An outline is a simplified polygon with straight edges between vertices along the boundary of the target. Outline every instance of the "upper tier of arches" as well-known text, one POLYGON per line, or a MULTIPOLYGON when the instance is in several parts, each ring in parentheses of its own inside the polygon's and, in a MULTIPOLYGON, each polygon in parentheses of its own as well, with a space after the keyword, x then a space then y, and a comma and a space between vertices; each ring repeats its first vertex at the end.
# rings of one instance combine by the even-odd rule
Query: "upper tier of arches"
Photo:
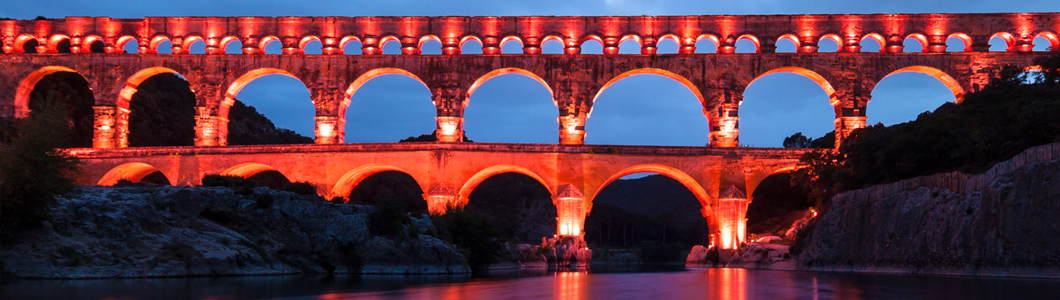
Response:
POLYGON ((988 51, 991 38, 1000 37, 1006 42, 1006 51, 1027 52, 1034 50, 1036 40, 1041 40, 1054 50, 1060 49, 1060 13, 1000 13, 996 14, 937 14, 682 16, 580 17, 531 16, 521 17, 151 17, 139 19, 116 19, 105 17, 68 17, 64 19, 0 21, 0 37, 4 53, 90 53, 101 48, 107 53, 122 52, 127 43, 136 42, 139 53, 159 53, 158 47, 168 41, 174 54, 188 54, 194 43, 203 42, 206 54, 221 54, 230 43, 238 41, 244 54, 262 54, 269 43, 280 42, 283 54, 305 54, 308 43, 319 42, 322 54, 341 54, 348 43, 358 42, 364 55, 382 54, 382 46, 392 41, 400 44, 402 55, 420 54, 426 41, 435 41, 441 44, 442 54, 460 54, 464 44, 473 41, 481 46, 482 54, 501 54, 501 46, 510 41, 521 43, 525 54, 540 54, 542 45, 551 40, 560 41, 566 54, 579 54, 584 43, 592 41, 602 44, 602 54, 619 54, 619 44, 631 40, 640 45, 642 54, 655 54, 660 41, 669 39, 677 42, 681 54, 695 54, 697 41, 707 40, 713 43, 717 53, 735 53, 737 40, 750 40, 756 53, 774 53, 778 41, 791 41, 800 53, 818 52, 820 41, 828 40, 839 45, 838 52, 861 52, 861 42, 868 37, 879 43, 881 52, 904 52, 904 40, 911 38, 920 42, 921 52, 945 52, 949 38, 957 38, 964 42, 966 51, 988 51))

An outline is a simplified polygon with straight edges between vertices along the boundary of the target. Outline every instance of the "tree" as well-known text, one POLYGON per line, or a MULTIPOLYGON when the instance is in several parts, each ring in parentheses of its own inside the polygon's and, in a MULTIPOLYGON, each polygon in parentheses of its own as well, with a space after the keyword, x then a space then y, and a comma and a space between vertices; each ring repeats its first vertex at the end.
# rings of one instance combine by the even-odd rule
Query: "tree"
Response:
POLYGON ((57 100, 53 92, 35 100, 39 105, 31 112, 27 118, 16 120, 9 132, 11 136, 8 143, 0 144, 0 226, 6 239, 16 235, 21 231, 38 227, 41 221, 47 219, 49 208, 55 202, 57 197, 72 190, 75 183, 71 176, 78 168, 78 160, 57 149, 68 145, 70 129, 66 125, 66 109, 64 104, 57 100))
POLYGON ((796 133, 790 136, 785 138, 783 142, 783 148, 809 148, 811 145, 811 140, 800 132, 796 132, 796 133))

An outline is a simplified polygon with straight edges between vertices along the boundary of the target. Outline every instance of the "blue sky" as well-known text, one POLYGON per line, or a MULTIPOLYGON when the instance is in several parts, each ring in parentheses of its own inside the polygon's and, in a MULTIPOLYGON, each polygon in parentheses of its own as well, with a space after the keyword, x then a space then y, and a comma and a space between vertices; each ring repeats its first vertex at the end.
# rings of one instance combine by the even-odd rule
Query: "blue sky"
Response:
MULTIPOLYGON (((332 15, 359 16, 388 15, 648 15, 737 14, 1042 12, 1060 12, 1060 0, 1007 1, 781 1, 635 1, 631 0, 569 1, 540 0, 536 1, 344 1, 329 3, 322 1, 105 1, 6 1, 0 5, 0 17, 27 19, 41 15, 46 17, 83 16, 138 17, 149 16, 309 16, 332 15)), ((708 125, 701 106, 691 92, 673 80, 653 75, 638 75, 621 80, 604 91, 598 100, 588 121, 586 142, 593 144, 702 145, 707 143, 708 125)), ((787 73, 777 73, 759 79, 748 87, 740 111, 741 144, 764 147, 780 146, 783 138, 796 132, 818 137, 834 129, 834 112, 823 90, 807 78, 787 73)), ((472 95, 465 113, 465 129, 472 140, 484 142, 553 143, 557 141, 557 110, 545 88, 533 80, 514 74, 492 78, 472 95)), ((370 81, 353 96, 347 115, 346 142, 392 142, 402 138, 432 132, 435 113, 428 90, 415 80, 399 75, 386 75, 370 81)), ((914 73, 902 73, 885 78, 876 88, 868 108, 869 123, 893 124, 915 119, 917 115, 953 99, 952 93, 931 76, 914 73)), ((248 84, 236 97, 256 107, 279 125, 312 137, 313 109, 308 93, 299 80, 271 74, 248 84)), ((660 44, 660 53, 676 52, 676 45, 660 44)), ((585 46, 584 53, 600 53, 599 47, 585 46)), ((546 45, 545 53, 558 51, 558 45, 546 45)), ((396 45, 386 45, 384 53, 396 52, 396 45)), ((777 51, 793 50, 793 46, 782 44, 777 51)), ((505 50, 518 49, 518 45, 505 45, 505 50)), ((624 47, 623 52, 635 52, 634 47, 624 47)))

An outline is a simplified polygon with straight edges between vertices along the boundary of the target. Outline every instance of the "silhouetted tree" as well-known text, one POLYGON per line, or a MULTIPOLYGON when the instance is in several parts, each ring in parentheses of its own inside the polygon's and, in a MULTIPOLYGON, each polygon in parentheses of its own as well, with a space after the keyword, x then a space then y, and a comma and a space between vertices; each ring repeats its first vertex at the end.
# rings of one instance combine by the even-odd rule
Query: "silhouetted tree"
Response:
POLYGON ((809 148, 811 145, 811 140, 800 132, 796 132, 796 133, 790 136, 785 138, 783 142, 783 148, 809 148))

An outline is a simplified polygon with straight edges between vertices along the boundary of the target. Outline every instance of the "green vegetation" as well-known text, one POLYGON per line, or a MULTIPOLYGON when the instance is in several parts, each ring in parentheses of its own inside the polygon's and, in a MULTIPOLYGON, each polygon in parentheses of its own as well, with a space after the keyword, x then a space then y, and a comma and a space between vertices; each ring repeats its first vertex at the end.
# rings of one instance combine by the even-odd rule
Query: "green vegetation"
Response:
POLYGON ((230 121, 229 127, 228 141, 230 145, 250 145, 273 144, 312 144, 314 138, 303 136, 291 130, 282 128, 277 128, 270 120, 260 113, 252 106, 246 105, 237 99, 235 103, 230 109, 229 116, 230 121))
POLYGON ((469 265, 473 272, 477 273, 485 271, 490 265, 496 263, 502 248, 503 239, 488 216, 469 213, 459 208, 449 208, 445 214, 438 216, 433 216, 432 220, 438 231, 438 237, 457 246, 459 251, 468 259, 469 265))
POLYGON ((386 198, 374 204, 376 209, 370 215, 368 221, 368 229, 371 234, 381 236, 392 237, 402 232, 404 226, 410 224, 411 220, 406 210, 405 204, 400 199, 392 198, 386 198))
POLYGON ((64 121, 67 109, 59 99, 50 94, 32 101, 37 104, 27 118, 15 120, 11 126, 5 126, 2 132, 4 136, 0 145, 0 211, 0 230, 5 241, 22 231, 38 227, 43 220, 47 219, 50 206, 54 204, 57 197, 72 190, 75 184, 71 175, 77 171, 78 160, 56 149, 69 145, 70 130, 64 121))
POLYGON ((986 171, 996 163, 1009 159, 1027 148, 1060 141, 1060 85, 1060 55, 1039 58, 1034 62, 1043 69, 1037 74, 1024 73, 1021 67, 1005 66, 982 91, 967 94, 961 104, 947 103, 930 112, 921 113, 915 121, 885 127, 880 124, 856 130, 843 143, 837 152, 820 151, 805 154, 800 161, 800 170, 793 172, 792 183, 810 189, 810 198, 817 200, 819 210, 827 208, 827 200, 837 192, 943 172, 959 171, 972 174, 986 171))
POLYGON ((194 146, 196 119, 196 101, 195 96, 186 80, 174 74, 159 74, 142 81, 129 103, 129 130, 128 141, 130 146, 194 146))
MULTIPOLYGON (((399 140, 399 142, 437 142, 438 140, 436 135, 433 132, 429 134, 423 134, 419 136, 413 137, 411 136, 407 138, 399 140)), ((467 137, 466 133, 464 131, 463 142, 469 143, 474 142, 467 137)))
POLYGON ((295 193, 301 195, 305 195, 309 196, 313 195, 317 195, 317 187, 311 183, 307 182, 291 182, 283 186, 283 190, 295 193))

